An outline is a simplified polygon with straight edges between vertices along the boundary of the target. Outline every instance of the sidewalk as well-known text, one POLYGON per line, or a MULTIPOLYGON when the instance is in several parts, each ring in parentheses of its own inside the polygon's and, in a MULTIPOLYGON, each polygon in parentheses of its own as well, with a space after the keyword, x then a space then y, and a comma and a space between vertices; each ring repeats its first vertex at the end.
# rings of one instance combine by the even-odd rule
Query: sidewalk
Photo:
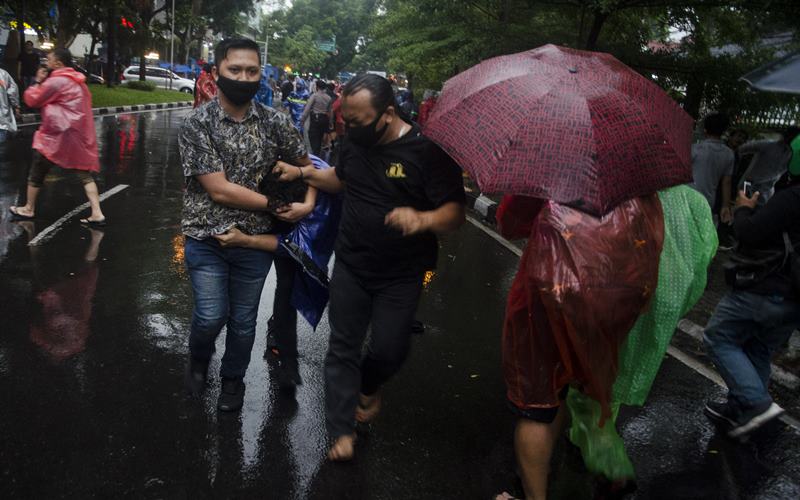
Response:
MULTIPOLYGON (((144 111, 190 108, 194 104, 190 101, 178 101, 180 102, 146 104, 122 106, 117 106, 97 108, 93 108, 93 115, 98 116, 122 113, 144 111)), ((18 123, 21 125, 25 125, 37 123, 41 121, 41 113, 23 113, 18 123)))

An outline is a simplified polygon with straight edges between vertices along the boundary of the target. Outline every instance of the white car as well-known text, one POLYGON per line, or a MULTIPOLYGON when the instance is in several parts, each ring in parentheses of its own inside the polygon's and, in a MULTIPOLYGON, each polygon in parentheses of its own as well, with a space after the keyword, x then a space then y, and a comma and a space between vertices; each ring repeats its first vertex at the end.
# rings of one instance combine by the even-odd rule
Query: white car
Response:
MULTIPOLYGON (((164 89, 170 89, 170 78, 171 80, 171 89, 187 93, 193 93, 195 83, 194 80, 183 78, 172 72, 166 69, 150 66, 146 66, 145 70, 146 72, 145 77, 147 81, 155 84, 157 88, 164 89)), ((139 80, 139 65, 127 67, 123 73, 123 82, 139 80)))

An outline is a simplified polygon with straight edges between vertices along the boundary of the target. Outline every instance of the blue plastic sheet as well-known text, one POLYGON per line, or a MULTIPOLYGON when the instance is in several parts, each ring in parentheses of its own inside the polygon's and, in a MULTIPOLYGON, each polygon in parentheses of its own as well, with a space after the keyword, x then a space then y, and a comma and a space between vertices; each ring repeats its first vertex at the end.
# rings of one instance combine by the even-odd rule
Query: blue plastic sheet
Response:
MULTIPOLYGON (((317 196, 316 205, 311 214, 296 224, 291 232, 284 236, 300 247, 317 265, 327 273, 338 230, 342 206, 342 196, 338 194, 331 194, 320 191, 317 196)), ((316 330, 329 298, 328 289, 299 269, 295 277, 292 295, 292 305, 316 330)), ((314 167, 319 170, 330 168, 328 164, 318 157, 309 155, 314 167)))

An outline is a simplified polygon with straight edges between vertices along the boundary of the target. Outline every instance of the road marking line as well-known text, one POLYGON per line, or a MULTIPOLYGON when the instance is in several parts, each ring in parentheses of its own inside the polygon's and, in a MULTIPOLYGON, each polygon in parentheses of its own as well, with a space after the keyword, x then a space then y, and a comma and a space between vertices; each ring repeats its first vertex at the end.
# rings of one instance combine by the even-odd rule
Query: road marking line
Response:
MULTIPOLYGON (((717 372, 709 368, 692 356, 685 353, 672 345, 668 345, 667 352, 672 357, 686 366, 709 380, 719 386, 725 388, 724 382, 717 372)), ((466 219, 472 224, 494 239, 517 256, 521 257, 522 251, 496 232, 489 228, 484 224, 467 214, 466 219)), ((702 340, 702 333, 703 329, 694 323, 688 320, 681 320, 678 325, 678 328, 685 333, 696 338, 698 328, 700 337, 702 340)), ((785 412, 779 419, 786 424, 795 430, 800 432, 800 421, 791 416, 785 412)), ((788 373, 778 367, 782 372, 788 373)), ((793 377, 798 378, 791 374, 787 374, 793 377)), ((773 371, 776 367, 773 364, 773 371)))
MULTIPOLYGON (((156 112, 163 111, 174 111, 189 110, 193 109, 187 106, 185 107, 171 108, 155 109, 135 111, 127 111, 93 115, 93 119, 98 119, 106 117, 112 117, 125 114, 139 114, 156 112)), ((25 123, 19 123, 17 124, 19 128, 24 127, 39 125, 43 122, 38 121, 37 122, 25 123)))
POLYGON ((522 257, 522 250, 515 246, 496 232, 490 229, 484 224, 467 214, 466 219, 475 226, 494 239, 499 243, 516 255, 518 257, 522 257))
MULTIPOLYGON (((37 246, 45 242, 51 238, 71 219, 79 214, 90 206, 88 200, 60 218, 42 231, 33 239, 28 244, 28 246, 37 246)), ((100 201, 103 201, 111 196, 120 192, 129 187, 128 185, 120 184, 100 195, 100 201)))

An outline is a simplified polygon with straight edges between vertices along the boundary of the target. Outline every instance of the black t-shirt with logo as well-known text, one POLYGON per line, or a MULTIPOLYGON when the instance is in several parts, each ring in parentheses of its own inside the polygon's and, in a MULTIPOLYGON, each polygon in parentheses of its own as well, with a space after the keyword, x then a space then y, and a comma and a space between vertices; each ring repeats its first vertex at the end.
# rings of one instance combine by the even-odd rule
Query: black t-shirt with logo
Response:
POLYGON ((349 267, 352 272, 361 277, 389 279, 419 275, 436 267, 438 244, 435 234, 427 233, 404 237, 401 232, 384 224, 385 216, 395 208, 410 207, 422 211, 433 210, 448 202, 465 203, 465 197, 461 170, 455 162, 435 144, 423 135, 415 124, 411 131, 396 141, 367 150, 345 140, 342 147, 340 162, 336 169, 337 176, 346 183, 343 213, 336 248, 336 258, 349 267))
POLYGON ((35 52, 28 53, 23 51, 19 54, 18 59, 21 63, 21 72, 23 76, 35 76, 40 65, 40 56, 35 52))

